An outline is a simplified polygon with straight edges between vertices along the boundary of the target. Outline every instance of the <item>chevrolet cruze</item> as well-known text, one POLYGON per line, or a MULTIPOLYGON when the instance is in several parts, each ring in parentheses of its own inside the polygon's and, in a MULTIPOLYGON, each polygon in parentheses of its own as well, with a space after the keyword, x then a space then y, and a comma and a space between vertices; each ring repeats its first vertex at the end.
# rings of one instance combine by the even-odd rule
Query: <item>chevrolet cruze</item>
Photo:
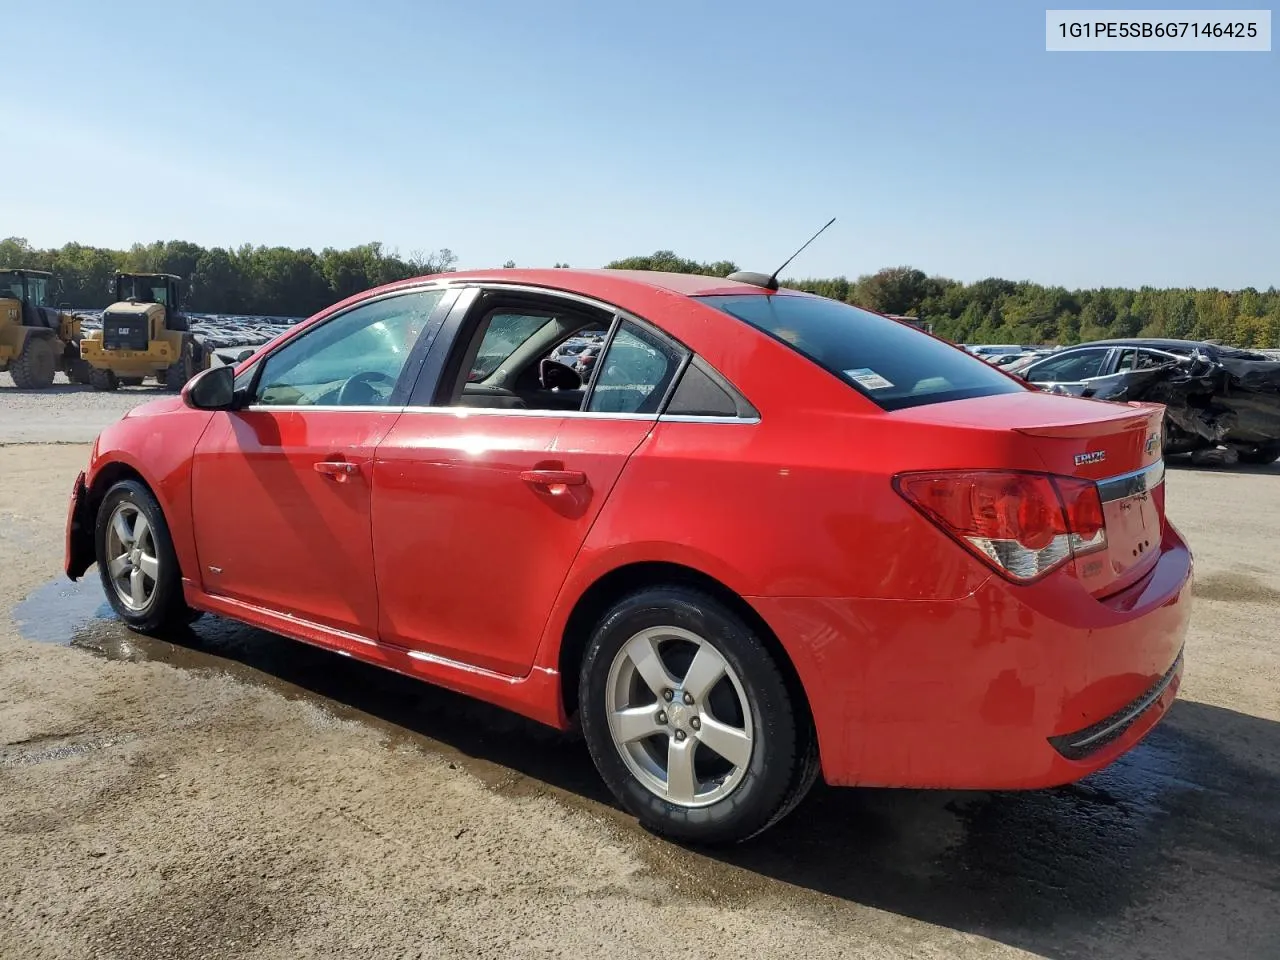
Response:
POLYGON ((238 364, 204 371, 177 396, 144 404, 101 433, 70 497, 65 571, 74 580, 96 564, 111 607, 135 631, 165 631, 205 613, 225 616, 481 698, 561 729, 579 725, 599 773, 625 808, 653 830, 688 842, 730 842, 758 834, 792 810, 819 775, 832 785, 1019 789, 1072 782, 1110 763, 1149 733, 1176 697, 1190 604, 1191 552, 1165 513, 1160 407, 1047 395, 923 331, 841 302, 776 287, 772 278, 554 269, 456 273, 397 283, 353 297, 297 325, 238 364), (587 377, 555 359, 557 348, 587 329, 608 331, 587 377))

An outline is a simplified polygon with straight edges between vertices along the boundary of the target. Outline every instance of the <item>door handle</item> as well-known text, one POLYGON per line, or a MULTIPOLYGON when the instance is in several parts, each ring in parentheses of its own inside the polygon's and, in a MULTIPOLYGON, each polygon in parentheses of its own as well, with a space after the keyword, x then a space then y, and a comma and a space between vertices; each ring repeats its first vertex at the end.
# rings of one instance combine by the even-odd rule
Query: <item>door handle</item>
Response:
POLYGON ((583 471, 544 469, 531 469, 520 472, 521 480, 531 485, 539 487, 546 487, 551 494, 556 495, 564 493, 567 487, 584 485, 587 481, 586 475, 583 471))
POLYGON ((337 482, 346 482, 349 478, 359 474, 359 464, 342 461, 321 461, 314 464, 314 469, 322 475, 333 479, 337 482))

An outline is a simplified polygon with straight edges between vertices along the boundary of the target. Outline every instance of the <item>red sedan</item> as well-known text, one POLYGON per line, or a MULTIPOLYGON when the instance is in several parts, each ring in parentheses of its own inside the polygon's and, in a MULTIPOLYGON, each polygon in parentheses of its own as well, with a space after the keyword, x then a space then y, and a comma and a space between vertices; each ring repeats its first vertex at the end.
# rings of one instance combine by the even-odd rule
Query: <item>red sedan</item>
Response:
POLYGON ((795 807, 819 773, 832 785, 1032 789, 1076 780, 1110 763, 1149 733, 1176 697, 1190 605, 1191 552, 1165 514, 1160 407, 1047 395, 925 332, 846 304, 746 279, 561 269, 449 274, 390 285, 347 300, 295 327, 236 366, 206 370, 175 397, 147 403, 101 433, 69 504, 65 572, 75 580, 96 562, 110 604, 132 629, 159 632, 210 611, 482 698, 562 729, 579 723, 599 772, 623 805, 652 829, 687 841, 724 842, 756 835, 795 807), (590 327, 609 331, 588 380, 550 357, 559 345, 590 327))

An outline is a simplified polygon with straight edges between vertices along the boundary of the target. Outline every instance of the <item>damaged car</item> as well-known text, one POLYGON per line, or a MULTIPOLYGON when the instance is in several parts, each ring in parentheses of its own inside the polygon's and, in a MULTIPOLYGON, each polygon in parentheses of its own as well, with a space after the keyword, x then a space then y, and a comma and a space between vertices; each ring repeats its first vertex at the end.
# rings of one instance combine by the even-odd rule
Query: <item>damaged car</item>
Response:
POLYGON ((1200 341, 1137 338, 1089 342, 1041 359, 1004 368, 1009 372, 1049 392, 1113 401, 1159 402, 1167 408, 1162 440, 1165 454, 1189 453, 1201 459, 1266 465, 1280 459, 1280 361, 1264 353, 1200 341))

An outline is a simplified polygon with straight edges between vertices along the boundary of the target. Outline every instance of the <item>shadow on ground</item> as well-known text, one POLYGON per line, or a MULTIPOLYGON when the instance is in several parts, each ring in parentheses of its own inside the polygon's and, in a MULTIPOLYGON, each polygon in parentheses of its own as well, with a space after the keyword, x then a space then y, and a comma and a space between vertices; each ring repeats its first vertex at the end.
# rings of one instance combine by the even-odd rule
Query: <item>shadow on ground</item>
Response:
POLYGON ((1141 746, 1102 772, 1068 788, 1020 793, 834 789, 818 786, 796 812, 757 840, 725 851, 684 850, 648 838, 615 808, 580 742, 497 708, 312 647, 210 616, 168 641, 139 637, 111 620, 96 583, 53 583, 14 609, 20 630, 33 639, 74 644, 115 659, 164 661, 189 670, 226 672, 294 698, 317 700, 329 711, 383 727, 394 741, 457 757, 494 790, 549 792, 571 805, 586 806, 632 836, 640 853, 675 868, 699 886, 775 901, 795 887, 819 921, 834 926, 857 923, 857 912, 837 909, 843 900, 982 936, 1057 960, 1080 957, 1280 957, 1280 724, 1183 699, 1141 746))

